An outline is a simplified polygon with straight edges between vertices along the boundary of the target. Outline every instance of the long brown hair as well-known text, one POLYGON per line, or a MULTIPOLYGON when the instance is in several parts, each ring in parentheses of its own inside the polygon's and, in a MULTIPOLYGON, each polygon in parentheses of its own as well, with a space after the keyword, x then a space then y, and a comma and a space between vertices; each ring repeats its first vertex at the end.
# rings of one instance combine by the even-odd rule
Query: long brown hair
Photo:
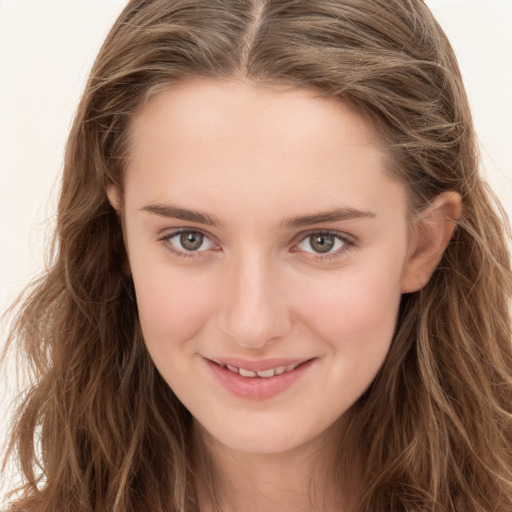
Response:
POLYGON ((357 509, 363 512, 415 510, 481 512, 512 509, 512 341, 509 307, 512 283, 504 220, 497 202, 479 175, 478 151, 469 107, 456 60, 447 38, 422 0, 131 0, 116 22, 96 59, 68 140, 52 263, 46 275, 36 282, 20 304, 11 337, 32 368, 34 382, 24 395, 13 430, 9 454, 16 455, 26 480, 15 505, 19 511, 116 511, 190 512, 197 509, 191 463, 191 417, 155 369, 145 349, 139 326, 131 279, 123 269, 126 257, 120 223, 106 196, 106 185, 113 181, 122 186, 130 123, 141 103, 156 89, 189 77, 224 78, 240 77, 258 83, 284 83, 316 89, 349 103, 372 124, 388 154, 388 169, 408 187, 411 211, 421 211, 442 191, 457 191, 463 199, 463 212, 454 236, 432 278, 421 291, 403 296, 395 338, 388 356, 376 380, 355 405, 344 440, 360 447, 364 470, 357 509))

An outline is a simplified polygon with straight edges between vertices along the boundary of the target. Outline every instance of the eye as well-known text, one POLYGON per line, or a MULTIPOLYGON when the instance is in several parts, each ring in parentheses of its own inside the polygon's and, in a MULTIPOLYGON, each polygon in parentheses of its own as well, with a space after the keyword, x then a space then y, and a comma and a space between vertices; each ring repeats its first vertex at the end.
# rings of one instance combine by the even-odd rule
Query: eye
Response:
POLYGON ((202 232, 193 230, 178 230, 160 239, 162 241, 166 242, 169 248, 174 252, 180 255, 187 256, 192 256, 194 254, 218 248, 217 245, 202 232))
POLYGON ((337 233, 327 232, 316 232, 308 235, 297 244, 297 249, 304 252, 320 255, 335 254, 354 244, 347 237, 337 233))

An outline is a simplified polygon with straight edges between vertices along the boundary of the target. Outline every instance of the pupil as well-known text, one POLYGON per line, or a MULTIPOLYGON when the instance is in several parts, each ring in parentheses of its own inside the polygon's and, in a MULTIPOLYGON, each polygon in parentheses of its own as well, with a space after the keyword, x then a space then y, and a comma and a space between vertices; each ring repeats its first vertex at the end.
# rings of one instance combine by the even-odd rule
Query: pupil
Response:
POLYGON ((183 248, 189 251, 194 251, 200 248, 203 242, 204 237, 202 234, 194 232, 189 232, 185 233, 182 233, 180 237, 180 242, 183 248))
POLYGON ((334 245, 335 241, 334 236, 330 235, 317 235, 312 237, 310 241, 310 245, 315 252, 322 253, 326 253, 330 251, 334 245))

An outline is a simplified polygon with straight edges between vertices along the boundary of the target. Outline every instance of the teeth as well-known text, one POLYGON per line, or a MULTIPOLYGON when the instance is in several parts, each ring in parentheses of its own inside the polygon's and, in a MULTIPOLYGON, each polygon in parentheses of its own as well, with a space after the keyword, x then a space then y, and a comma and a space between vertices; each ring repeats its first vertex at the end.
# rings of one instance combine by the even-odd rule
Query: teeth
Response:
POLYGON ((259 377, 267 378, 272 377, 275 375, 275 370, 273 369, 268 369, 270 370, 260 371, 256 372, 259 377))
POLYGON ((240 375, 244 377, 255 377, 257 376, 257 372, 240 368, 239 371, 240 375))
POLYGON ((280 375, 286 372, 291 371, 298 367, 301 363, 300 362, 284 366, 280 366, 278 367, 260 371, 254 371, 241 368, 231 365, 226 365, 222 364, 223 367, 234 373, 240 374, 241 376, 251 378, 257 377, 264 378, 269 378, 275 376, 280 375))

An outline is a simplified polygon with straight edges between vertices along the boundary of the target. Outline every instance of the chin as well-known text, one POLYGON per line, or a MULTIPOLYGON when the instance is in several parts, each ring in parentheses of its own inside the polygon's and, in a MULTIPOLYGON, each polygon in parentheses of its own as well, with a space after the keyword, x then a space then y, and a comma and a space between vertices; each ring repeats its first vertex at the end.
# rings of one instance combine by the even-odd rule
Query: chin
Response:
POLYGON ((207 430, 204 426, 198 425, 198 431, 206 443, 212 447, 220 445, 235 452, 265 455, 281 454, 310 444, 315 447, 320 448, 333 429, 330 425, 324 429, 320 428, 311 430, 301 429, 300 419, 297 424, 299 430, 290 428, 288 423, 273 425, 267 421, 255 422, 250 425, 240 425, 236 428, 224 428, 220 431, 207 430))

